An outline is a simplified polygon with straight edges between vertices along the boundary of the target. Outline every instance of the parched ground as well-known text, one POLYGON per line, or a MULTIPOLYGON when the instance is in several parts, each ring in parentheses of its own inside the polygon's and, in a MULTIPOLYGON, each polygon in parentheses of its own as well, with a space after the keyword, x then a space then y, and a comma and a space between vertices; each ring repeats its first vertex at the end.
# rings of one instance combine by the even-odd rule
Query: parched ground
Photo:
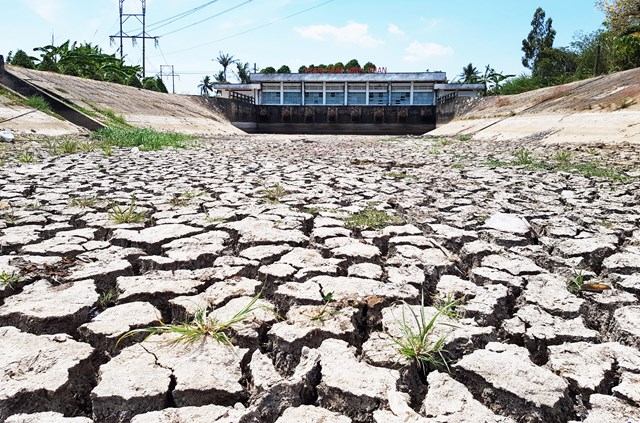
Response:
POLYGON ((486 142, 467 138, 400 137, 223 136, 207 140, 201 148, 147 152, 115 148, 112 157, 95 152, 43 158, 37 163, 19 166, 10 160, 0 171, 0 337, 0 421, 15 422, 472 422, 634 422, 640 420, 640 161, 637 146, 559 148, 534 140, 486 142), (190 314, 205 308, 211 317, 225 322, 259 296, 257 307, 228 331, 232 346, 208 338, 189 344, 176 341, 176 334, 119 338, 132 329, 188 320, 190 314), (397 350, 417 331, 414 316, 438 322, 427 336, 427 347, 441 340, 447 365, 423 362, 421 367, 397 350), (126 214, 144 213, 143 223, 115 223, 126 214), (458 299, 457 308, 438 314, 447 298, 458 299), (368 220, 353 222, 365 210, 368 220), (386 227, 366 227, 386 221, 386 227))

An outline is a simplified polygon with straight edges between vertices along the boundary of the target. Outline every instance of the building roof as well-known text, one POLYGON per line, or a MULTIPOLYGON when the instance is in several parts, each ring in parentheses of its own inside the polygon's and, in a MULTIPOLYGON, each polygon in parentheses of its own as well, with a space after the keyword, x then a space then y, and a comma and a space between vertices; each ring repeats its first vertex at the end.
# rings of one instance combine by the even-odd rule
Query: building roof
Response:
POLYGON ((446 72, 412 72, 410 73, 288 73, 262 74, 258 73, 250 75, 252 82, 257 83, 301 82, 446 82, 446 72))
POLYGON ((451 84, 435 84, 434 87, 435 89, 446 90, 474 90, 476 91, 485 89, 485 84, 470 84, 455 83, 451 84))
POLYGON ((225 83, 221 84, 213 84, 214 89, 227 90, 237 90, 239 91, 244 90, 248 91, 256 89, 257 90, 261 89, 261 84, 238 84, 225 83))

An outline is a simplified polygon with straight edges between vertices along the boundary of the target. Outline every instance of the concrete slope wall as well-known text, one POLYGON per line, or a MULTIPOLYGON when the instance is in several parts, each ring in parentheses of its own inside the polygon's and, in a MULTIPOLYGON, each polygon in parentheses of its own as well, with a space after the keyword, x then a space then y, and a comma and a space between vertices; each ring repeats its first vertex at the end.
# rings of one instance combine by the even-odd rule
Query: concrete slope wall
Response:
POLYGON ((482 97, 470 110, 463 110, 457 114, 452 122, 438 128, 430 134, 440 136, 472 135, 478 140, 494 140, 517 139, 540 140, 550 143, 561 143, 576 142, 602 144, 640 143, 640 69, 627 71, 511 96, 482 97))
POLYGON ((7 65, 8 72, 37 88, 61 97, 65 100, 92 112, 111 111, 123 116, 127 122, 135 126, 152 128, 161 131, 170 131, 201 135, 239 134, 243 133, 232 125, 219 109, 213 108, 203 98, 196 96, 165 94, 122 85, 47 72, 33 70, 7 65))

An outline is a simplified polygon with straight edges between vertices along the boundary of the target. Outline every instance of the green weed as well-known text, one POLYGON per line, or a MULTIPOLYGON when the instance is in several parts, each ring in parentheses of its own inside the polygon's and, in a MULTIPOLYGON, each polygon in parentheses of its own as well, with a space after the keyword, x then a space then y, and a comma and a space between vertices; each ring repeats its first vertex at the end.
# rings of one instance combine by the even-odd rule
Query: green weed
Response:
POLYGON ((17 160, 21 163, 26 164, 32 164, 37 162, 37 160, 35 154, 30 150, 25 150, 18 156, 17 160))
POLYGON ((277 183, 275 185, 269 188, 265 188, 262 192, 264 193, 268 203, 272 204, 276 204, 280 202, 281 198, 288 194, 288 193, 281 184, 277 183))
POLYGON ((97 198, 94 196, 85 196, 81 197, 74 197, 69 200, 69 206, 72 207, 86 208, 93 207, 97 204, 97 198))
POLYGON ((10 274, 4 271, 0 275, 0 287, 7 289, 12 289, 22 280, 21 276, 12 272, 10 274))
POLYGON ((120 147, 137 147, 143 150, 159 150, 166 147, 181 148, 186 148, 188 145, 188 141, 194 138, 183 134, 173 133, 165 133, 146 128, 134 128, 106 127, 95 132, 92 136, 102 144, 120 147))
POLYGON ((128 206, 122 207, 116 204, 111 204, 110 208, 108 212, 108 216, 110 220, 117 224, 130 223, 139 223, 145 220, 147 216, 143 213, 137 211, 137 206, 135 200, 136 199, 132 199, 128 206))
POLYGON ((231 339, 228 333, 233 326, 248 318, 253 311, 261 307, 256 305, 261 294, 259 293, 243 308, 227 321, 220 321, 214 317, 208 317, 206 308, 198 309, 193 316, 192 320, 181 324, 167 324, 159 320, 160 325, 146 328, 135 329, 126 333, 117 341, 116 346, 124 339, 131 336, 142 333, 147 335, 147 338, 152 335, 170 333, 179 334, 172 342, 173 344, 184 342, 190 344, 209 338, 222 344, 232 345, 231 339))
POLYGON ((118 296, 118 292, 114 289, 110 289, 100 294, 98 301, 99 308, 104 310, 105 309, 109 307, 110 305, 114 305, 116 300, 118 296))
POLYGON ((446 342, 446 336, 441 336, 434 340, 433 333, 438 324, 438 320, 440 316, 450 314, 459 301, 445 303, 428 321, 425 313, 424 296, 418 314, 407 303, 403 302, 401 326, 402 330, 402 338, 392 338, 397 348, 399 354, 414 361, 425 374, 430 367, 444 366, 448 369, 447 359, 444 356, 444 346, 446 342), (405 312, 409 309, 409 313, 405 312))
POLYGON ((407 173, 408 172, 387 172, 385 176, 398 179, 409 178, 415 178, 415 176, 407 173))
POLYGON ((473 138, 469 135, 459 135, 457 138, 459 141, 464 142, 470 141, 473 138))
POLYGON ((559 151, 554 155, 553 160, 556 162, 560 165, 565 166, 570 164, 571 160, 571 153, 566 151, 559 151))
POLYGON ((379 229, 390 225, 403 223, 401 218, 391 215, 384 211, 371 208, 367 208, 360 212, 352 215, 345 220, 346 227, 351 228, 368 229, 366 228, 375 229, 379 229))
POLYGON ((333 292, 329 292, 322 298, 323 304, 318 310, 309 316, 310 320, 323 322, 332 317, 340 314, 340 311, 330 305, 331 302, 333 302, 333 292))
POLYGON ((52 112, 50 104, 48 103, 46 99, 39 95, 34 95, 27 98, 25 102, 26 105, 35 109, 45 112, 52 112))
POLYGON ((524 149, 519 149, 521 150, 517 150, 513 153, 514 159, 511 164, 518 166, 527 166, 533 164, 534 160, 531 154, 528 150, 524 149))
POLYGON ((574 275, 569 281, 567 288, 570 292, 577 295, 581 291, 583 286, 585 282, 585 277, 582 270, 576 271, 574 269, 574 275))

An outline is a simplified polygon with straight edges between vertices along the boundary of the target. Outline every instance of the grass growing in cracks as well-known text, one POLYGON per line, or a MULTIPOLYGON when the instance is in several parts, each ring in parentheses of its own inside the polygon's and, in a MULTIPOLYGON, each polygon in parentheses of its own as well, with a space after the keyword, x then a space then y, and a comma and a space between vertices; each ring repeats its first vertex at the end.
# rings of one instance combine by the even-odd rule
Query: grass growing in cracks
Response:
POLYGON ((219 343, 231 346, 232 344, 231 339, 228 333, 233 326, 247 319, 252 312, 262 306, 256 304, 260 297, 261 292, 251 299, 249 303, 228 320, 221 321, 214 317, 208 317, 206 308, 200 308, 194 314, 191 320, 180 324, 167 324, 159 320, 160 325, 132 330, 126 333, 117 341, 116 346, 125 338, 138 334, 147 334, 146 341, 150 336, 169 333, 173 333, 179 335, 171 342, 172 344, 183 343, 192 344, 209 338, 219 343))
POLYGON ((167 132, 160 132, 145 128, 135 128, 107 127, 93 133, 93 137, 98 140, 101 144, 106 145, 120 147, 137 147, 143 150, 159 150, 166 147, 181 148, 185 148, 189 146, 189 142, 193 137, 183 134, 167 132))
POLYGON ((436 313, 429 319, 427 318, 424 303, 424 294, 418 314, 406 302, 402 302, 402 320, 400 321, 402 332, 402 337, 398 338, 392 338, 397 348, 399 354, 415 362, 420 370, 426 373, 430 367, 435 367, 444 366, 449 370, 448 364, 444 354, 444 346, 446 342, 446 336, 443 335, 434 339, 434 331, 438 325, 454 326, 447 323, 439 323, 439 319, 442 315, 449 316, 453 314, 453 310, 461 300, 451 301, 449 298, 443 305, 438 308, 436 313))

